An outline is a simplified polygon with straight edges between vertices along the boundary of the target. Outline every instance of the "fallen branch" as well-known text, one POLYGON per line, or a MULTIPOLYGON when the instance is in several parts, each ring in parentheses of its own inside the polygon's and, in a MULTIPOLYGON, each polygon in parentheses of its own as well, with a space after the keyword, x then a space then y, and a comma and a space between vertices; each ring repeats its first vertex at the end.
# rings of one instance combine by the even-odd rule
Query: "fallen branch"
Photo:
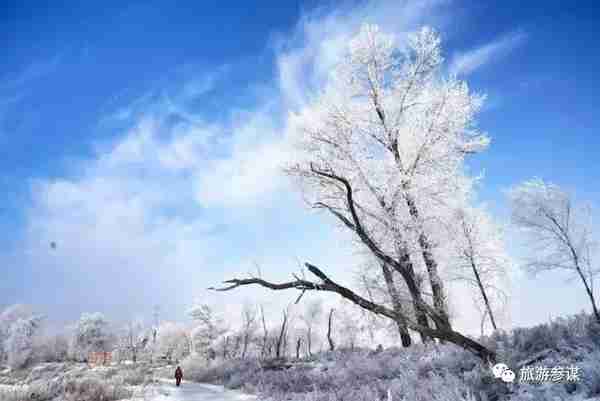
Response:
POLYGON ((321 270, 317 267, 309 263, 305 263, 307 269, 314 275, 319 278, 322 282, 318 283, 302 279, 296 277, 293 281, 281 283, 272 283, 259 278, 235 279, 224 281, 227 286, 220 288, 210 287, 209 289, 217 291, 228 291, 242 286, 251 285, 257 285, 274 290, 296 289, 302 291, 324 291, 336 293, 364 309, 376 314, 398 321, 405 323, 407 327, 428 336, 453 343, 478 355, 482 360, 493 363, 497 360, 495 353, 477 342, 457 332, 450 329, 431 328, 419 324, 389 308, 383 305, 377 304, 362 297, 351 290, 338 284, 332 280, 321 270))

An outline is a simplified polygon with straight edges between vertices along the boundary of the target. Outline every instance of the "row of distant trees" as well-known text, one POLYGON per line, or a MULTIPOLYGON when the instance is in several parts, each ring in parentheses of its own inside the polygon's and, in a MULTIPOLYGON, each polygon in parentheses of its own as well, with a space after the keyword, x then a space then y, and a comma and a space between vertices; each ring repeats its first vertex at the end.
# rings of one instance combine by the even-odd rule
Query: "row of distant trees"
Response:
POLYGON ((311 358, 317 352, 339 348, 354 348, 375 341, 375 332, 388 331, 384 321, 363 319, 362 312, 352 305, 345 302, 335 308, 326 308, 321 299, 314 299, 302 304, 292 304, 282 310, 279 319, 269 323, 262 306, 244 305, 239 319, 235 319, 236 323, 234 328, 229 328, 227 322, 215 320, 213 335, 206 335, 205 329, 210 326, 203 325, 193 331, 193 338, 198 338, 204 341, 200 348, 204 353, 200 355, 208 360, 215 359, 238 359, 257 358, 265 360, 293 358, 311 358))
MULTIPOLYGON (((47 334, 45 328, 45 317, 35 313, 28 306, 17 304, 6 308, 0 312, 0 365, 5 364, 15 368, 19 368, 35 362, 68 361, 85 361, 88 357, 90 352, 105 351, 113 352, 113 359, 122 360, 126 359, 136 361, 139 356, 143 355, 150 359, 153 355, 153 349, 150 345, 151 340, 156 340, 154 345, 159 352, 170 347, 165 336, 156 342, 157 338, 151 338, 155 328, 146 326, 140 321, 133 321, 118 329, 113 328, 102 313, 83 313, 78 321, 55 334, 47 334)), ((166 324, 164 328, 166 334, 174 331, 166 324)))
POLYGON ((159 324, 148 324, 140 319, 131 321, 116 329, 101 313, 83 313, 78 321, 56 334, 49 335, 44 331, 45 317, 35 313, 26 305, 11 305, 0 312, 0 364, 18 368, 37 362, 86 361, 90 352, 107 351, 112 352, 112 361, 153 362, 161 361, 172 362, 179 361, 191 355, 207 360, 222 359, 309 357, 315 352, 340 346, 353 348, 357 345, 361 335, 376 329, 375 324, 365 325, 356 319, 355 311, 348 310, 348 305, 326 311, 320 299, 316 299, 299 306, 292 305, 283 310, 281 321, 271 322, 265 314, 263 307, 249 304, 244 305, 239 317, 226 321, 208 305, 198 304, 189 309, 190 321, 186 323, 166 321, 159 324))

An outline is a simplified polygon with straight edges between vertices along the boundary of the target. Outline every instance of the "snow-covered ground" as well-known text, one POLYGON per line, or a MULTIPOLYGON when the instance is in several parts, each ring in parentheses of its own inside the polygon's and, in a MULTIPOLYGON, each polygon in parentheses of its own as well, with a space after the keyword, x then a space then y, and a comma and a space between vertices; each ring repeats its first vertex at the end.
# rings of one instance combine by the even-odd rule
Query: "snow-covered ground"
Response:
POLYGON ((178 388, 172 380, 161 379, 159 386, 150 391, 145 393, 142 397, 135 397, 130 400, 135 401, 142 399, 146 401, 243 401, 256 399, 256 396, 246 394, 233 390, 227 390, 222 386, 184 381, 178 388))

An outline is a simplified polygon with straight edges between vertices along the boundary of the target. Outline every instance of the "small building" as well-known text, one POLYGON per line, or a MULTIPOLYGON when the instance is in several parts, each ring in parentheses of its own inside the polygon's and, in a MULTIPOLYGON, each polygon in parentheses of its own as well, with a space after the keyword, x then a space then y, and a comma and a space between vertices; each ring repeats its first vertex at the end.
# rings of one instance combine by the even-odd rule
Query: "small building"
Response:
POLYGON ((94 365, 110 365, 112 360, 112 352, 105 352, 101 351, 99 352, 90 352, 88 355, 88 363, 94 365))

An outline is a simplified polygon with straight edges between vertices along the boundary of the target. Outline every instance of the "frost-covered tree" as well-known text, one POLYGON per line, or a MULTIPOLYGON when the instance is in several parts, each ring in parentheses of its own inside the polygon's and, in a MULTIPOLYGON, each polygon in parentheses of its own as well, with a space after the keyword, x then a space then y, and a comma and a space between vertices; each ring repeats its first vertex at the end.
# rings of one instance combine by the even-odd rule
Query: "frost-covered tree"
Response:
POLYGON ((191 338, 188 331, 184 325, 172 322, 164 322, 157 328, 157 353, 161 356, 165 357, 170 363, 174 360, 181 360, 191 354, 191 338))
POLYGON ((120 347, 124 354, 128 355, 135 364, 137 362, 140 352, 148 346, 150 340, 149 331, 141 319, 135 319, 128 322, 125 327, 121 331, 120 342, 120 347))
POLYGON ((392 319, 402 326, 420 332, 424 341, 432 337, 453 342, 474 351, 484 358, 494 357, 491 351, 453 330, 448 315, 446 295, 440 273, 437 235, 442 217, 469 198, 472 179, 465 174, 464 161, 466 155, 483 150, 488 145, 489 139, 475 128, 474 119, 483 99, 470 93, 467 84, 453 77, 443 78, 440 39, 432 29, 425 28, 409 36, 405 47, 399 47, 392 37, 381 32, 376 26, 365 25, 357 36, 350 41, 347 54, 333 71, 323 91, 317 95, 312 103, 290 118, 290 128, 297 146, 294 159, 286 171, 297 180, 310 206, 330 213, 343 227, 351 232, 361 250, 366 249, 383 265, 402 280, 411 297, 412 312, 373 303, 348 288, 339 285, 313 264, 307 264, 308 270, 321 280, 317 283, 298 278, 290 283, 274 284, 258 278, 230 280, 228 290, 240 285, 257 284, 276 290, 288 288, 332 291, 370 311, 392 319), (431 301, 425 294, 425 284, 430 287, 431 301))
POLYGON ((7 358, 7 364, 13 368, 19 368, 23 367, 29 362, 33 355, 34 345, 34 338, 38 331, 42 323, 43 317, 39 316, 31 316, 27 318, 18 318, 10 324, 6 338, 4 342, 7 358))
POLYGON ((454 279, 464 282, 475 288, 477 295, 477 303, 484 312, 483 319, 489 318, 493 331, 498 329, 496 311, 506 304, 507 293, 505 284, 508 271, 510 267, 510 260, 505 249, 501 231, 484 208, 463 208, 456 211, 451 220, 451 237, 448 238, 449 252, 453 260, 453 268, 452 275, 454 279))
POLYGON ((215 341, 228 330, 225 327, 223 319, 219 317, 209 305, 197 303, 187 310, 192 319, 194 327, 191 332, 192 344, 192 353, 200 354, 208 359, 212 359, 211 356, 215 353, 214 346, 215 341))
POLYGON ((242 312, 242 325, 240 335, 242 344, 241 357, 243 359, 245 359, 250 346, 254 341, 256 332, 258 328, 258 320, 256 308, 249 304, 244 304, 242 312))
POLYGON ((3 309, 0 313, 0 364, 5 362, 14 367, 22 367, 32 359, 36 346, 35 341, 41 324, 43 320, 43 316, 35 314, 29 306, 21 304, 13 304, 3 309))
POLYGON ((438 315, 434 321, 440 327, 450 328, 443 285, 434 251, 439 211, 448 203, 448 197, 466 191, 468 182, 462 173, 465 154, 480 150, 487 145, 488 139, 474 128, 472 122, 481 102, 480 98, 471 94, 463 81, 439 78, 441 61, 439 37, 430 29, 425 28, 409 38, 407 49, 396 48, 392 37, 381 32, 374 26, 365 25, 359 35, 350 42, 348 55, 340 64, 325 90, 314 103, 293 118, 293 128, 301 134, 298 143, 298 162, 287 171, 295 177, 308 195, 311 206, 326 210, 357 235, 357 240, 391 269, 396 269, 409 284, 420 324, 427 325, 426 312, 419 307, 422 291, 415 267, 424 264, 433 297, 433 303, 438 315))
POLYGON ((512 188, 509 194, 512 206, 512 222, 518 227, 523 230, 530 240, 529 247, 533 252, 533 256, 526 262, 525 269, 534 274, 545 271, 562 270, 570 272, 580 280, 590 301, 595 318, 600 324, 600 313, 595 294, 594 280, 600 271, 600 266, 595 265, 594 254, 597 249, 597 243, 592 236, 591 223, 591 208, 581 205, 575 204, 570 195, 554 184, 538 179, 534 179, 524 182, 512 188))
POLYGON ((95 313, 83 313, 76 324, 71 342, 71 353, 74 358, 81 360, 86 359, 89 352, 110 351, 111 339, 108 322, 102 313, 97 312, 95 313))
POLYGON ((311 356, 313 348, 314 329, 319 323, 323 311, 322 302, 319 298, 310 302, 306 303, 304 311, 300 314, 300 318, 303 323, 305 327, 306 350, 309 356, 311 356))
POLYGON ((278 334, 276 338, 274 346, 275 350, 275 356, 277 359, 285 357, 288 339, 289 329, 289 323, 290 313, 288 309, 284 309, 282 322, 278 329, 278 334))
POLYGON ((15 304, 8 306, 1 311, 0 312, 0 364, 5 363, 7 356, 5 344, 8 337, 10 331, 10 327, 14 322, 20 318, 25 318, 31 315, 30 308, 22 304, 15 304))

